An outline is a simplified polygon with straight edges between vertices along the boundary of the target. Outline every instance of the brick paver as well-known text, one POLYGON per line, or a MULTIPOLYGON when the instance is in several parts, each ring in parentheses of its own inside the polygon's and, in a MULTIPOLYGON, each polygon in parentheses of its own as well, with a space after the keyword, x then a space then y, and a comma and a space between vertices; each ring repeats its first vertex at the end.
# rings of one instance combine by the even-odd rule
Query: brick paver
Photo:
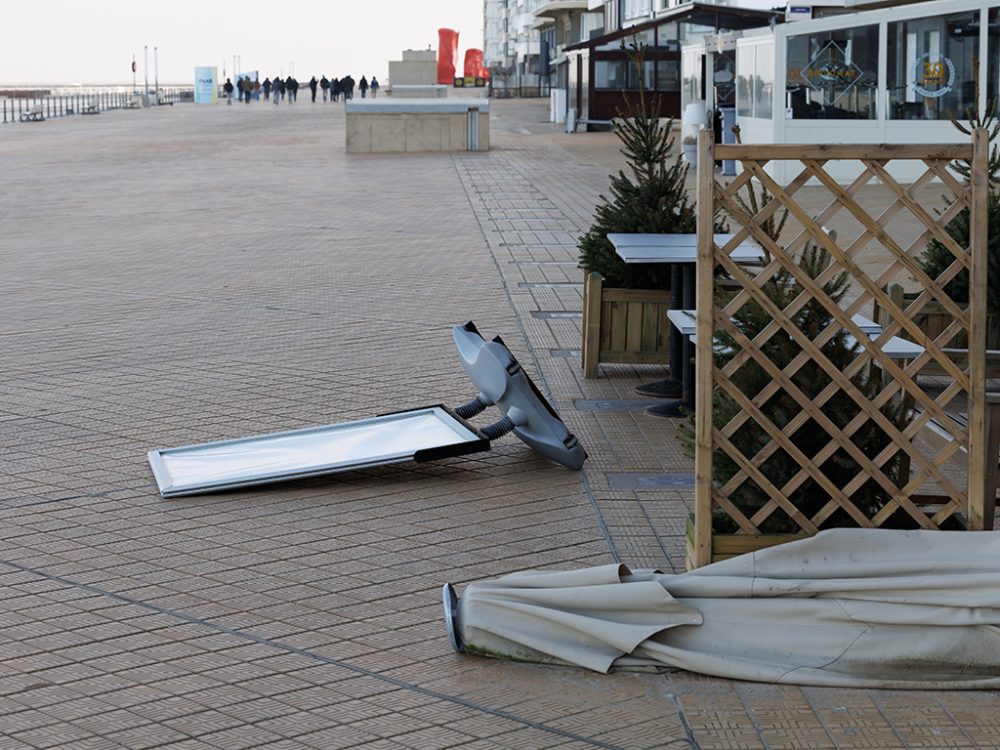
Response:
POLYGON ((674 424, 635 411, 588 411, 575 405, 589 399, 635 399, 633 388, 656 370, 611 366, 597 380, 582 380, 578 362, 581 293, 575 246, 616 157, 610 134, 560 134, 537 101, 494 104, 494 150, 486 154, 345 156, 342 108, 301 103, 295 106, 174 107, 11 126, 0 132, 0 270, 0 748, 414 748, 703 748, 994 747, 1000 734, 996 695, 818 690, 735 683, 676 672, 600 674, 453 655, 444 633, 438 596, 442 582, 464 583, 524 568, 582 566, 615 560, 676 571, 683 566, 683 519, 692 504, 689 486, 620 490, 611 478, 634 473, 689 475, 692 468, 673 438, 674 424), (591 459, 580 474, 551 465, 511 437, 488 453, 420 465, 404 465, 176 501, 160 499, 144 457, 148 449, 327 423, 432 403, 458 404, 474 394, 453 352, 449 326, 469 320, 503 336, 587 447, 591 459))

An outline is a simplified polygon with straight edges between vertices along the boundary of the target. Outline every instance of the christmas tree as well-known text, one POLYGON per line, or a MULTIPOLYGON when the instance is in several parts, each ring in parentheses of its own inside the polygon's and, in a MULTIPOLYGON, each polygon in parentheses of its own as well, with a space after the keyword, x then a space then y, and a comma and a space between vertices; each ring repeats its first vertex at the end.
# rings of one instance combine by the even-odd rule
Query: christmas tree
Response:
MULTIPOLYGON (((836 487, 845 488, 863 469, 849 453, 841 448, 819 465, 820 472, 836 487)), ((763 415, 779 429, 784 429, 803 409, 785 389, 779 389, 759 406, 763 415)), ((806 397, 813 400, 830 385, 832 379, 820 364, 811 358, 789 378, 806 397)), ((812 476, 787 495, 794 506, 810 518, 828 503, 830 495, 812 476)), ((801 465, 786 451, 778 448, 758 468, 773 486, 781 488, 801 470, 801 465)), ((804 290, 790 272, 782 270, 766 282, 761 289, 779 309, 786 309, 804 290)), ((801 345, 783 328, 760 347, 776 367, 783 370, 802 352, 801 345)), ((731 382, 750 399, 754 399, 774 378, 751 358, 732 375, 731 382)), ((833 316, 813 298, 792 317, 794 325, 813 339, 834 322, 833 316)), ((825 357, 842 373, 858 355, 861 345, 849 339, 846 331, 841 330, 820 347, 825 357)), ((790 435, 791 442, 807 457, 814 457, 830 440, 826 430, 811 417, 790 435)), ((840 389, 820 406, 824 415, 839 428, 843 428, 861 413, 860 405, 848 394, 840 389)), ((752 459, 772 440, 751 418, 730 436, 731 443, 748 459, 752 459)), ((756 301, 745 303, 732 319, 740 332, 752 341, 772 320, 770 314, 756 301)), ((866 456, 875 457, 892 442, 888 434, 870 418, 850 438, 866 456)), ((889 501, 891 495, 876 481, 868 478, 849 498, 869 518, 889 501)), ((748 518, 770 501, 770 495, 748 478, 728 497, 748 518)), ((743 408, 721 388, 713 392, 713 423, 718 430, 724 428, 743 408)), ((819 277, 831 262, 827 252, 813 245, 803 252, 798 265, 811 280, 819 277)), ((721 448, 713 456, 713 484, 723 486, 741 469, 721 448)), ((722 368, 740 352, 739 344, 724 330, 715 336, 715 367, 722 368)), ((882 389, 880 379, 866 366, 850 378, 854 386, 870 400, 882 389)), ((776 510, 760 526, 762 533, 796 533, 802 531, 782 510, 776 510)), ((908 466, 901 451, 882 465, 882 471, 896 487, 905 484, 904 467, 908 466)), ((843 271, 824 284, 823 291, 838 304, 849 289, 849 275, 843 271)), ((911 415, 900 403, 888 403, 880 409, 890 422, 903 430, 911 415)), ((694 454, 694 415, 678 430, 681 443, 690 456, 694 454)), ((854 520, 842 509, 829 516, 822 526, 856 526, 854 520)), ((726 514, 719 512, 713 522, 715 533, 732 533, 738 529, 726 514)), ((885 525, 910 527, 914 521, 899 512, 885 525)))
MULTIPOLYGON (((988 178, 989 190, 987 214, 988 218, 987 265, 987 309, 990 314, 1000 314, 1000 147, 997 143, 1000 138, 1000 124, 996 101, 990 101, 984 114, 970 113, 967 128, 953 119, 952 124, 966 135, 971 135, 971 130, 979 127, 986 128, 991 146, 988 164, 988 178)), ((934 280, 957 260, 951 251, 937 240, 933 240, 919 259, 923 270, 934 280)), ((970 234, 970 210, 966 208, 947 224, 946 230, 950 237, 963 248, 968 246, 970 234)), ((969 279, 968 271, 963 270, 944 286, 945 291, 956 302, 965 303, 969 301, 968 283, 969 279)), ((956 162, 951 167, 968 181, 970 176, 970 167, 968 163, 956 162)))
POLYGON ((595 223, 579 240, 580 266, 588 272, 595 271, 603 275, 605 286, 633 288, 669 289, 669 267, 661 264, 626 265, 617 255, 607 237, 608 233, 696 233, 696 211, 684 185, 688 169, 679 155, 669 158, 674 144, 672 120, 662 123, 657 115, 659 110, 657 99, 647 100, 642 74, 643 48, 634 44, 629 47, 629 59, 639 72, 639 92, 637 97, 623 95, 625 106, 614 123, 614 131, 621 143, 621 153, 625 156, 627 167, 611 177, 610 200, 604 196, 595 213, 595 223))

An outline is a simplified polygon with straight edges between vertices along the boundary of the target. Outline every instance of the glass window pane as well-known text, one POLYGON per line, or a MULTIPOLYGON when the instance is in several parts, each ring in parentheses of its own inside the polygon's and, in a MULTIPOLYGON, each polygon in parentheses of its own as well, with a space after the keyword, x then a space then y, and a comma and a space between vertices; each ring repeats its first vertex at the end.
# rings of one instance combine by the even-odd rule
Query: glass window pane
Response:
POLYGON ((652 4, 651 0, 624 0, 624 20, 630 20, 639 18, 650 17, 652 10, 652 4))
POLYGON ((620 51, 626 49, 629 39, 625 37, 623 38, 618 38, 600 45, 596 45, 594 48, 595 51, 620 51))
MULTIPOLYGON (((639 71, 636 64, 630 60, 625 63, 627 71, 627 88, 633 90, 638 90, 639 86, 639 71)), ((645 60, 642 65, 642 71, 643 85, 646 90, 652 90, 654 83, 654 61, 645 60)))
POLYGON ((737 114, 741 116, 752 117, 754 112, 753 108, 752 83, 755 72, 756 46, 743 46, 737 48, 736 62, 737 84, 737 114))
POLYGON ((716 52, 715 57, 714 84, 715 88, 715 102, 717 107, 734 107, 736 99, 735 58, 735 50, 716 52))
POLYGON ((599 90, 608 90, 606 89, 619 90, 625 88, 625 61, 619 60, 597 60, 594 64, 595 88, 599 90))
POLYGON ((683 52, 682 109, 692 102, 701 100, 703 56, 695 51, 683 52))
POLYGON ((774 81, 774 52, 773 45, 767 44, 756 45, 756 59, 753 96, 754 104, 754 116, 758 118, 770 119, 772 115, 772 108, 774 81))
POLYGON ((786 106, 791 108, 793 119, 875 119, 878 60, 878 26, 873 25, 788 37, 787 44, 786 106))
POLYGON ((889 115, 891 119, 925 120, 963 118, 967 109, 975 107, 975 66, 978 55, 978 11, 919 19, 888 24, 888 63, 889 115))
POLYGON ((657 67, 658 83, 658 90, 663 91, 675 92, 680 90, 680 61, 676 60, 661 60, 656 63, 657 67))
POLYGON ((655 46, 655 31, 652 27, 648 29, 634 33, 626 38, 628 43, 634 43, 644 47, 651 47, 655 46))
POLYGON ((678 30, 676 22, 670 22, 659 25, 656 29, 657 43, 659 47, 664 47, 673 51, 680 51, 678 40, 678 30))
POLYGON ((715 16, 708 13, 694 13, 686 19, 679 22, 679 41, 683 43, 691 41, 697 42, 701 40, 704 36, 711 35, 716 33, 715 16))

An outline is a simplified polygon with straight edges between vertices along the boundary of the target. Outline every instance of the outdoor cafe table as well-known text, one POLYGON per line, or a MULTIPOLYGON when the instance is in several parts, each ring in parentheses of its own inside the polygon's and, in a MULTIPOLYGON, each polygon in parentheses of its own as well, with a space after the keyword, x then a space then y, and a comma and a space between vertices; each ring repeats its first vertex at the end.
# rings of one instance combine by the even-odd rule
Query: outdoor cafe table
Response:
MULTIPOLYGON (((608 238, 623 261, 628 264, 662 263, 671 266, 671 309, 693 309, 695 305, 697 245, 697 234, 609 233, 608 238)), ((693 400, 693 392, 684 393, 684 377, 677 377, 690 366, 694 356, 693 345, 672 326, 669 345, 670 379, 655 384, 659 391, 682 398, 647 408, 647 413, 657 416, 678 417, 693 400), (686 363, 682 368, 677 365, 682 362, 686 363)), ((766 259, 765 253, 756 243, 743 242, 729 255, 736 263, 759 263, 766 259)), ((722 246, 729 242, 734 234, 714 234, 715 244, 722 246)), ((693 376, 687 381, 693 387, 693 376)), ((640 387, 640 393, 649 393, 640 387)))
MULTIPOLYGON (((686 338, 692 345, 696 344, 696 310, 684 309, 680 310, 670 309, 667 314, 673 329, 686 338)), ((882 351, 893 359, 907 360, 916 358, 925 352, 924 348, 916 343, 897 337, 893 337, 881 345, 882 351)), ((692 361, 686 363, 683 371, 684 389, 685 394, 690 394, 691 401, 681 403, 686 409, 693 410, 694 365, 692 361)), ((852 315, 852 322, 864 333, 874 338, 882 334, 882 326, 860 315, 852 315)), ((845 339, 845 346, 852 347, 858 342, 853 336, 848 335, 845 339)))

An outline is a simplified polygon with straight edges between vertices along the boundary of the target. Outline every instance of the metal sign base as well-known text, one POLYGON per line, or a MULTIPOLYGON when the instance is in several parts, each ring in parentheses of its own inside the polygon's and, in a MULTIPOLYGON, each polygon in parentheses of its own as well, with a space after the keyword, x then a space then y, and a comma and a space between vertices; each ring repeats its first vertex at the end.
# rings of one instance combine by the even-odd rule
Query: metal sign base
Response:
POLYGON ((178 497, 322 475, 409 461, 426 461, 490 450, 491 441, 511 432, 543 455, 571 469, 581 469, 587 454, 499 337, 487 343, 471 322, 453 329, 461 363, 481 393, 470 402, 453 410, 441 405, 423 407, 356 421, 224 441, 149 451, 148 458, 162 497, 178 497), (500 420, 480 429, 465 421, 494 405, 504 414, 500 420))

